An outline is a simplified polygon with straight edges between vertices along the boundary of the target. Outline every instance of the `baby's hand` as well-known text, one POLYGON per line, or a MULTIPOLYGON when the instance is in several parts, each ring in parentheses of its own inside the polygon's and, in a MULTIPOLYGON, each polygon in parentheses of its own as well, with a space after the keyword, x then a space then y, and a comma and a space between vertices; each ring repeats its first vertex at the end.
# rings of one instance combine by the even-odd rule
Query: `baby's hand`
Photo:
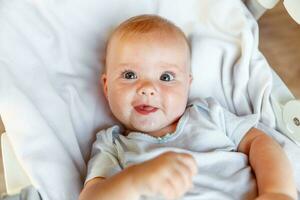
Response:
POLYGON ((132 166, 130 170, 133 175, 133 183, 136 187, 139 193, 139 194, 149 196, 162 195, 167 199, 171 199, 178 198, 188 191, 192 186, 192 178, 197 172, 197 167, 196 163, 194 159, 191 155, 183 153, 167 152, 155 158, 140 164, 132 166))

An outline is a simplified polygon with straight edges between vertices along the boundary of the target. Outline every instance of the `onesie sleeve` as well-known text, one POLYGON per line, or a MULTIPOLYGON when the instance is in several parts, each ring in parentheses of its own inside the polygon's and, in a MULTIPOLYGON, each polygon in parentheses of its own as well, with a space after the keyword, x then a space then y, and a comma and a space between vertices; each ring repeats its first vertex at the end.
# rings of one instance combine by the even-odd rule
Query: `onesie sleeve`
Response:
POLYGON ((237 148, 239 144, 243 138, 251 128, 256 127, 258 123, 259 119, 259 118, 258 114, 251 114, 242 116, 238 116, 225 108, 214 99, 212 98, 206 98, 205 100, 201 102, 202 107, 207 110, 210 119, 218 128, 222 133, 226 135, 229 140, 234 143, 234 144, 237 148))
POLYGON ((223 108, 223 120, 224 122, 223 127, 225 130, 226 135, 230 138, 237 148, 243 138, 251 128, 256 127, 259 119, 257 114, 251 114, 242 116, 238 116, 234 114, 227 110, 228 109, 223 108))
POLYGON ((91 158, 88 162, 88 166, 87 175, 85 182, 86 183, 90 180, 96 177, 109 177, 120 171, 121 171, 121 167, 119 163, 117 154, 117 150, 114 144, 113 131, 112 129, 106 129, 108 130, 103 130, 98 133, 97 132, 96 140, 93 145, 92 147, 91 158))

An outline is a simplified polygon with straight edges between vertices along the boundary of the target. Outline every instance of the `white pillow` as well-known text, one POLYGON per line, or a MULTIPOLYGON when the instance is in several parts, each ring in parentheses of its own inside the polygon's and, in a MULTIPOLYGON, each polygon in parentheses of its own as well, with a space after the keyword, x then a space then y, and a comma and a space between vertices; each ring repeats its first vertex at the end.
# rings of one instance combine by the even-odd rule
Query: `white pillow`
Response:
POLYGON ((147 13, 154 13, 170 19, 184 30, 190 39, 192 47, 192 67, 194 78, 189 99, 212 96, 231 111, 239 115, 255 112, 262 115, 260 120, 273 127, 275 120, 268 99, 272 85, 272 81, 268 65, 258 50, 258 31, 256 22, 244 5, 241 0, 161 0, 153 1, 129 0, 91 1, 69 0, 46 0, 42 1, 30 0, 25 1, 11 0, 1 0, 0 8, 0 113, 18 158, 35 187, 40 191, 44 199, 77 199, 86 174, 86 162, 89 158, 90 148, 97 131, 115 122, 102 95, 99 78, 101 66, 97 60, 103 52, 106 40, 112 29, 122 21, 132 16, 147 13))

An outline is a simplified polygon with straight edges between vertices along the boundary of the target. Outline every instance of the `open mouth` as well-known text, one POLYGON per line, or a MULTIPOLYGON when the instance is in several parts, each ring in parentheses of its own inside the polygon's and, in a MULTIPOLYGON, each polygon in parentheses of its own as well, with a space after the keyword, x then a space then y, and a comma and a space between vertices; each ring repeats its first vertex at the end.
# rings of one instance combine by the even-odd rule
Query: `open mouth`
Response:
POLYGON ((144 115, 148 115, 149 114, 157 111, 158 109, 158 108, 147 105, 139 105, 134 107, 137 112, 144 115))

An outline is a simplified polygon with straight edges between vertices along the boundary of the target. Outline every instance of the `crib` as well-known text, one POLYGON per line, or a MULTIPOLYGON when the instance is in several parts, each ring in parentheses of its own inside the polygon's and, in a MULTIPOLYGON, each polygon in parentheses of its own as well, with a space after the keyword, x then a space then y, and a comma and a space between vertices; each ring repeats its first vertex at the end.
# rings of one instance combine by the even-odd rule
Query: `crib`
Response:
MULTIPOLYGON (((275 129, 282 133, 294 143, 297 145, 300 145, 300 100, 297 100, 277 74, 272 70, 272 87, 270 93, 270 100, 276 120, 275 129)), ((20 162, 18 156, 16 156, 15 149, 12 144, 11 139, 9 136, 9 129, 7 132, 1 135, 1 146, 3 158, 6 190, 7 194, 12 195, 20 192, 22 188, 32 185, 36 185, 36 180, 32 180, 20 162)), ((251 0, 243 1, 255 18, 258 19, 267 9, 271 9, 278 1, 275 1, 267 6, 261 2, 265 2, 267 1, 251 0)), ((191 94, 191 98, 196 98, 196 95, 191 94)), ((92 143, 88 140, 88 144, 92 143)), ((1 57, 1 51, 0 54, 1 57)), ((5 125, 5 119, 4 122, 5 125)))

